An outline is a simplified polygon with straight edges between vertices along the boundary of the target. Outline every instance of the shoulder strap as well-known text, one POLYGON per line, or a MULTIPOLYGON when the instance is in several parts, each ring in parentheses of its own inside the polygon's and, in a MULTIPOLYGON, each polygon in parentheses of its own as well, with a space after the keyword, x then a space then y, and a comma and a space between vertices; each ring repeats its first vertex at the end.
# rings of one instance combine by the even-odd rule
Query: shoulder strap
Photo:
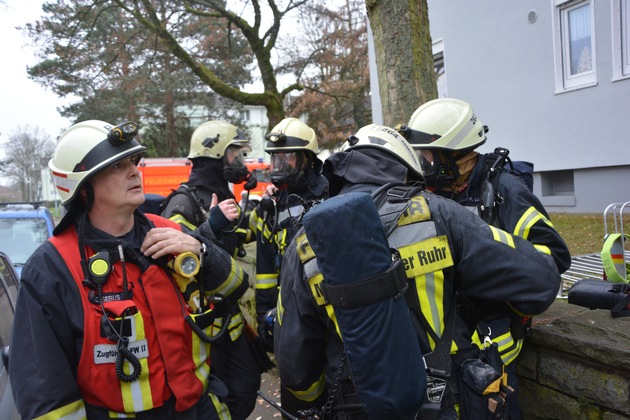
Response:
POLYGON ((413 197, 419 192, 425 189, 420 185, 411 185, 400 182, 392 182, 381 187, 372 193, 372 198, 375 204, 388 237, 396 227, 398 220, 409 206, 413 197))
POLYGON ((177 195, 182 194, 186 195, 193 203, 195 208, 193 209, 195 221, 194 219, 195 226, 199 226, 206 220, 208 216, 208 212, 203 206, 202 201, 197 195, 195 187, 191 187, 185 184, 181 184, 177 189, 172 191, 167 197, 160 207, 162 211, 167 208, 168 205, 172 198, 177 195))
POLYGON ((495 207, 498 204, 502 204, 503 198, 497 193, 500 174, 504 171, 503 170, 507 162, 513 172, 513 165, 509 156, 509 150, 498 146, 493 153, 489 153, 484 156, 486 174, 486 178, 482 187, 479 207, 479 215, 486 223, 491 224, 495 221, 496 216, 495 207))

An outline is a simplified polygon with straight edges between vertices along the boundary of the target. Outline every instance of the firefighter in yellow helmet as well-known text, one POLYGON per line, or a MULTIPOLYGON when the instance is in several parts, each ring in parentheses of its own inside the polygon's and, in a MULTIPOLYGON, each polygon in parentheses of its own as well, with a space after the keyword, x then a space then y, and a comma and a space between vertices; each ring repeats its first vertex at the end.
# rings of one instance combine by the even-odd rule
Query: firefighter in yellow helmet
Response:
MULTIPOLYGON (((480 154, 476 149, 487 141, 488 128, 482 124, 469 103, 454 98, 442 98, 426 102, 414 112, 406 125, 399 127, 401 133, 406 137, 418 154, 424 171, 428 187, 437 194, 452 199, 467 208, 490 224, 529 241, 542 253, 552 256, 559 273, 566 271, 571 263, 570 254, 565 242, 554 228, 544 207, 531 190, 531 186, 524 177, 530 175, 518 168, 527 162, 511 162, 506 148, 496 148, 493 153, 480 154)), ((498 344, 503 362, 507 365, 511 386, 518 391, 515 360, 519 353, 531 319, 518 316, 502 307, 489 307, 482 302, 472 303, 462 295, 464 309, 475 331, 472 339, 481 346, 480 336, 491 330, 490 338, 498 344)), ((511 396, 510 419, 520 419, 517 391, 511 396)))
MULTIPOLYGON (((258 207, 252 212, 250 219, 250 227, 256 235, 257 246, 256 267, 256 308, 259 334, 265 343, 267 351, 273 352, 272 317, 266 315, 275 308, 278 295, 278 280, 281 270, 284 251, 296 232, 303 212, 328 196, 328 183, 321 174, 322 162, 316 155, 319 151, 316 133, 311 127, 296 118, 285 118, 272 128, 266 137, 266 151, 270 156, 270 166, 272 186, 268 190, 258 207)), ((291 410, 291 402, 282 390, 284 408, 291 410)))
POLYGON ((212 306, 209 292, 197 301, 198 312, 193 309, 173 280, 184 257, 200 270, 196 274, 191 271, 185 280, 191 290, 211 292, 235 281, 247 281, 247 277, 226 252, 203 237, 188 235, 175 223, 154 214, 144 214, 137 209, 145 200, 137 164, 146 148, 137 141, 138 126, 130 121, 117 126, 103 121, 91 120, 73 125, 62 134, 49 165, 53 182, 68 212, 55 229, 54 236, 38 248, 23 268, 10 351, 12 389, 21 418, 174 418, 182 415, 187 418, 219 419, 230 415, 223 401, 226 393, 225 385, 210 373, 210 347, 208 326, 198 322, 205 317, 215 318, 219 305, 212 306))
MULTIPOLYGON (((242 211, 228 184, 246 182, 254 186, 256 181, 246 167, 245 157, 251 149, 248 138, 242 130, 227 121, 212 120, 203 123, 195 129, 191 137, 188 157, 192 163, 192 170, 188 181, 182 184, 168 196, 161 215, 192 231, 216 242, 233 257, 242 256, 243 244, 253 240, 242 211)), ((261 380, 261 370, 269 369, 271 363, 261 350, 262 359, 257 358, 252 346, 256 346, 255 330, 248 325, 238 302, 249 288, 249 282, 235 282, 222 292, 230 303, 233 312, 228 329, 229 333, 224 335, 212 349, 213 372, 227 385, 229 391, 227 402, 232 420, 245 420, 254 409, 261 380)), ((218 332, 224 318, 215 321, 218 332)))

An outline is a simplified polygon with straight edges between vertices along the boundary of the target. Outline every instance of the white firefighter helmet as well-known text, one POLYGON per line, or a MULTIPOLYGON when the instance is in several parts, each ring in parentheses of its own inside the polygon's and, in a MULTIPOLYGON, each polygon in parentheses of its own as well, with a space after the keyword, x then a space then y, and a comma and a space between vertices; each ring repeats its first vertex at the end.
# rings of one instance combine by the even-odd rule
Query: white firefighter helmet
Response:
POLYGON ((199 157, 206 157, 216 159, 221 159, 225 154, 227 148, 231 146, 244 147, 250 148, 249 141, 243 131, 228 122, 216 120, 212 120, 204 123, 197 127, 191 136, 190 147, 188 158, 191 159, 199 157))
POLYGON ((476 116, 470 104, 461 100, 450 98, 440 98, 428 102, 419 107, 412 115, 407 125, 397 127, 403 136, 407 139, 414 149, 438 149, 448 151, 471 151, 485 142, 487 129, 476 116))
POLYGON ((342 147, 342 151, 365 148, 375 148, 384 151, 403 163, 418 179, 423 180, 423 175, 421 167, 416 154, 404 137, 394 129, 389 127, 375 124, 370 124, 361 128, 353 135, 349 137, 342 147))
POLYGON ((76 124, 67 129, 60 137, 53 156, 48 164, 54 184, 62 200, 62 205, 67 207, 72 201, 83 184, 92 176, 115 163, 134 155, 144 153, 147 149, 134 138, 138 131, 138 125, 132 122, 127 122, 116 126, 100 120, 88 120, 76 124))
POLYGON ((266 137, 267 141, 265 151, 266 153, 301 151, 309 151, 315 154, 319 153, 317 137, 315 131, 297 118, 285 118, 273 128, 266 137))

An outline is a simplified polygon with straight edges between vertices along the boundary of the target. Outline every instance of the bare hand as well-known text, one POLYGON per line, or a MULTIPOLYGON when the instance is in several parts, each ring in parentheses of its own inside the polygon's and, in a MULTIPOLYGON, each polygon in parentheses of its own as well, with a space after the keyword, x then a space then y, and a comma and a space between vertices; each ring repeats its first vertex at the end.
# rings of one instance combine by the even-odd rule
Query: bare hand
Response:
POLYGON ((176 255, 185 252, 190 251, 199 256, 201 247, 201 243, 193 237, 183 232, 173 228, 153 228, 146 235, 140 250, 145 256, 157 259, 163 256, 170 254, 176 255))
POLYGON ((265 192, 264 192, 263 196, 274 196, 279 190, 277 187, 272 184, 269 184, 266 188, 265 192))
MULTIPOLYGON (((223 201, 218 204, 222 212, 226 219, 230 221, 234 221, 238 218, 239 214, 240 207, 238 205, 235 200, 230 198, 223 201)), ((216 196, 216 194, 213 194, 213 203, 216 196)))

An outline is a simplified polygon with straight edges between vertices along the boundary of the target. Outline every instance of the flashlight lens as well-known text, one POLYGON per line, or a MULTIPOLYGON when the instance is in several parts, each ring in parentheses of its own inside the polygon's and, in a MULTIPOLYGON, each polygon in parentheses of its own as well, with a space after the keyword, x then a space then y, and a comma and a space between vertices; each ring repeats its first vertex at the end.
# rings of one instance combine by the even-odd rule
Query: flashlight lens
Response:
POLYGON ((197 262, 195 258, 190 256, 186 256, 188 257, 183 258, 181 262, 180 268, 182 273, 185 275, 192 276, 195 272, 197 268, 197 262))
POLYGON ((128 123, 123 124, 122 129, 123 132, 128 135, 129 134, 131 134, 135 132, 137 128, 136 124, 132 122, 128 122, 128 123))

